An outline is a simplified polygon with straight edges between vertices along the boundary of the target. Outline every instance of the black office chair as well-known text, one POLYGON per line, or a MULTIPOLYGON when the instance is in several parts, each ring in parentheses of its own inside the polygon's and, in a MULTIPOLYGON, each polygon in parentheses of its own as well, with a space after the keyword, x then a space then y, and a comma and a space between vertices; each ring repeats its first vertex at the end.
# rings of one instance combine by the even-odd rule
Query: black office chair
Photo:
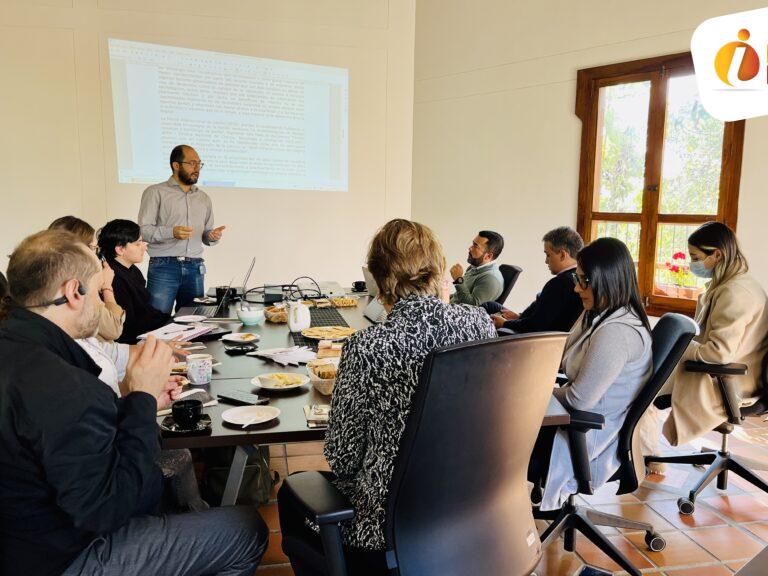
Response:
MULTIPOLYGON (((674 369, 691 340, 698 333, 698 327, 694 321, 680 314, 664 314, 652 331, 653 369, 652 375, 631 405, 619 435, 618 451, 620 468, 609 481, 619 481, 618 494, 630 493, 636 490, 645 474, 645 469, 639 446, 639 436, 635 434, 636 425, 674 369)), ((534 511, 534 518, 553 521, 541 536, 543 549, 552 544, 562 534, 564 538, 564 548, 568 551, 575 551, 575 529, 580 532, 631 575, 637 576, 641 574, 596 526, 606 526, 646 531, 645 541, 651 551, 662 551, 667 544, 649 523, 638 522, 577 505, 572 494, 562 508, 555 511, 534 511)), ((567 431, 571 456, 580 494, 593 495, 587 447, 587 431, 594 429, 602 429, 605 418, 600 414, 570 409, 571 423, 562 427, 567 431)), ((533 501, 541 499, 540 488, 536 488, 532 497, 533 501)))
MULTIPOLYGON (((469 574, 530 575, 540 558, 540 545, 530 505, 526 477, 528 462, 551 395, 550 384, 531 385, 536 382, 549 383, 555 378, 567 335, 558 333, 539 333, 463 344, 435 351, 427 358, 400 443, 390 484, 385 515, 386 562, 392 574, 404 576, 465 576, 469 574)), ((325 564, 316 568, 334 576, 347 574, 338 522, 354 518, 353 507, 322 474, 315 472, 303 472, 287 477, 278 496, 278 505, 298 506, 319 526, 325 564)), ((284 533, 282 545, 287 556, 307 550, 307 542, 287 539, 284 533)))
MULTIPOLYGON (((760 416, 768 413, 768 355, 764 358, 759 379, 762 395, 754 405, 741 407, 738 385, 727 377, 747 374, 747 365, 740 364, 717 365, 694 361, 686 361, 685 366, 686 371, 708 374, 715 379, 722 396, 728 419, 713 430, 722 434, 721 449, 716 452, 706 447, 699 453, 675 456, 650 456, 645 459, 647 463, 656 462, 677 463, 708 466, 707 471, 689 493, 688 497, 681 497, 677 502, 680 513, 690 515, 694 513, 696 497, 717 477, 717 487, 724 491, 727 487, 729 470, 733 472, 762 490, 768 493, 768 484, 751 470, 755 469, 763 471, 768 470, 767 464, 731 455, 728 449, 728 437, 733 431, 735 425, 741 425, 747 416, 760 416)), ((661 407, 668 408, 662 399, 661 407)))
POLYGON ((499 268, 504 280, 504 287, 501 295, 495 300, 498 304, 503 305, 519 277, 523 269, 515 265, 501 264, 499 268))

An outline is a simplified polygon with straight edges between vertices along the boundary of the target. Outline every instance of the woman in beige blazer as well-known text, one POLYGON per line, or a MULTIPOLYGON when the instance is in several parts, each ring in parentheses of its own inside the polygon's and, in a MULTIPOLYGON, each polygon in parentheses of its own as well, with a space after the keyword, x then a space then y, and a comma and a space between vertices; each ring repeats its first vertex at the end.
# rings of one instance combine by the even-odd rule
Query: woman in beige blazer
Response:
POLYGON ((694 231, 688 239, 692 274, 711 279, 698 301, 695 318, 702 332, 691 342, 676 370, 661 391, 656 405, 666 405, 671 402, 672 412, 663 427, 663 433, 672 445, 685 444, 703 435, 727 420, 722 397, 714 380, 706 374, 686 372, 684 366, 686 359, 716 364, 741 363, 748 365, 748 375, 733 377, 739 384, 743 406, 754 403, 761 392, 757 387, 763 359, 768 351, 768 298, 762 287, 748 273, 748 264, 740 249, 734 233, 722 223, 709 221, 694 231))

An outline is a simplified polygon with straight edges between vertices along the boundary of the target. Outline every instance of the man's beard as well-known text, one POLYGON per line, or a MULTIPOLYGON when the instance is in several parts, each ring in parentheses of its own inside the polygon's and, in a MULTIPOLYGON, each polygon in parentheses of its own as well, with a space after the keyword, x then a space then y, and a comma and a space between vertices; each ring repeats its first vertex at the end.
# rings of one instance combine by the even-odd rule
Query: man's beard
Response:
POLYGON ((467 262, 471 265, 476 267, 482 264, 482 257, 478 258, 473 258, 470 252, 468 255, 467 262))
POLYGON ((77 332, 77 337, 82 339, 97 336, 100 321, 101 311, 103 304, 100 300, 97 304, 92 306, 89 306, 78 321, 77 332))
POLYGON ((194 176, 183 168, 179 172, 179 179, 183 184, 188 185, 194 185, 198 181, 198 177, 194 176))

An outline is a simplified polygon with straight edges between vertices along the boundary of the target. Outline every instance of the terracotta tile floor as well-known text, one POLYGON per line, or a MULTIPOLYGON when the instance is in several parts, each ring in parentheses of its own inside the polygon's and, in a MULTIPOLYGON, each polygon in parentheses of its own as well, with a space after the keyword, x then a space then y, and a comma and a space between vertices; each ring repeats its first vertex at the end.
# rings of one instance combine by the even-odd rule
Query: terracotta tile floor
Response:
MULTIPOLYGON (((686 493, 703 472, 690 466, 677 465, 669 467, 666 474, 649 476, 638 490, 631 495, 615 496, 616 485, 606 485, 593 496, 581 498, 579 503, 605 512, 620 513, 632 518, 651 520, 667 541, 667 548, 659 553, 650 552, 645 545, 643 533, 606 529, 605 533, 635 564, 644 574, 676 576, 726 576, 735 572, 768 544, 768 497, 749 483, 738 480, 731 474, 727 492, 718 490, 713 484, 697 501, 693 517, 680 516, 675 500, 686 493)), ((582 537, 577 537, 577 552, 565 553, 561 543, 546 550, 536 571, 537 576, 576 576, 588 565, 608 571, 618 569, 604 554, 582 537)), ((270 446, 271 465, 283 478, 287 472, 308 469, 328 469, 322 455, 322 443, 270 446)), ((254 576, 292 576, 293 572, 280 548, 279 522, 275 502, 271 503, 260 510, 271 531, 271 542, 262 564, 254 576)), ((768 463, 768 424, 752 418, 733 437, 731 448, 735 454, 768 463)), ((703 445, 718 448, 720 443, 720 435, 710 434, 695 446, 674 449, 663 443, 662 452, 689 452, 703 445)), ((768 480, 768 472, 762 472, 761 476, 768 480)))

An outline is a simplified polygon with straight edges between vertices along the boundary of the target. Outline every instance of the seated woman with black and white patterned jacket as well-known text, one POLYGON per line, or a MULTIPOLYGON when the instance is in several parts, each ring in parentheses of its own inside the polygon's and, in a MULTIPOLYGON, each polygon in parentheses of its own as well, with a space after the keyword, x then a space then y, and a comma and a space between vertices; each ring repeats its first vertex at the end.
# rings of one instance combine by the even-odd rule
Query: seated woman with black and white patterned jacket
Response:
MULTIPOLYGON (((480 307, 446 304, 442 298, 445 261, 440 244, 431 229, 418 223, 398 219, 388 222, 373 238, 369 251, 367 264, 379 288, 379 297, 389 314, 386 321, 357 332, 345 343, 334 390, 324 452, 334 476, 334 484, 350 499, 356 510, 355 518, 342 526, 347 561, 361 574, 385 573, 383 524, 386 497, 400 441, 426 356, 435 349, 463 342, 493 338, 497 335, 487 313, 480 307)), ((295 530, 308 530, 287 510, 280 508, 281 526, 285 537, 295 530)), ((291 562, 296 575, 317 573, 309 565, 293 555, 291 562)))

